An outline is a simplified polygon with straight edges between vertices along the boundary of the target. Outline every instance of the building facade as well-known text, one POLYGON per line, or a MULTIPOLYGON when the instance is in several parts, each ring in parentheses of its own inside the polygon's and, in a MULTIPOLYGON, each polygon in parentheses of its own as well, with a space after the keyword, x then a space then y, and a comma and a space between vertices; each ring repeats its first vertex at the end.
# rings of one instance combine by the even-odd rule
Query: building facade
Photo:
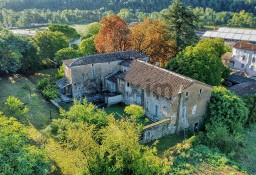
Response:
POLYGON ((136 104, 142 106, 145 111, 147 116, 153 121, 167 120, 171 122, 167 126, 171 129, 171 133, 178 131, 185 128, 197 128, 202 122, 202 117, 205 113, 207 108, 207 104, 210 99, 211 93, 211 86, 176 73, 158 67, 147 63, 148 58, 143 54, 133 51, 122 51, 124 52, 119 52, 103 54, 69 60, 64 61, 64 66, 65 78, 59 81, 58 85, 66 95, 69 95, 74 98, 79 99, 86 97, 90 97, 94 95, 100 94, 105 97, 105 102, 109 105, 115 104, 121 102, 127 104, 125 105, 136 104))
POLYGON ((237 42, 233 47, 232 51, 232 55, 231 68, 237 70, 244 71, 249 77, 254 76, 256 76, 256 44, 247 43, 243 42, 237 42))

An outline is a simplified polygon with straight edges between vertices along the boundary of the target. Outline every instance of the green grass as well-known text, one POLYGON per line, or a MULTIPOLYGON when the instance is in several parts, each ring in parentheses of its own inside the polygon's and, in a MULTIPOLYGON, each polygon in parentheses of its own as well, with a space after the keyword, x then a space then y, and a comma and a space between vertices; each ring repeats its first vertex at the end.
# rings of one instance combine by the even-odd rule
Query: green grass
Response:
POLYGON ((58 118, 59 116, 58 109, 50 103, 49 102, 44 100, 40 94, 38 93, 34 84, 26 78, 17 74, 14 74, 16 75, 6 77, 1 79, 0 82, 0 99, 2 107, 4 103, 9 96, 13 96, 18 97, 21 101, 25 103, 29 109, 29 113, 28 118, 29 120, 36 128, 41 129, 45 127, 50 124, 51 120, 50 119, 50 110, 53 118, 58 118), (31 97, 29 91, 24 89, 25 88, 22 87, 26 85, 30 86, 31 92, 31 97))
MULTIPOLYGON (((158 151, 158 155, 161 155, 167 150, 171 147, 175 146, 177 143, 181 143, 184 139, 183 135, 181 134, 171 134, 173 135, 169 135, 162 138, 158 139, 158 144, 157 142, 156 147, 158 151)), ((153 142, 150 142, 144 145, 152 146, 155 142, 156 141, 151 141, 153 142)))
POLYGON ((114 117, 117 119, 121 119, 123 116, 128 115, 124 112, 124 108, 127 106, 125 104, 121 103, 114 105, 104 108, 105 111, 109 114, 114 114, 114 117))
POLYGON ((49 75, 53 78, 55 78, 56 73, 57 75, 58 69, 59 68, 48 68, 50 69, 45 69, 38 71, 35 73, 26 77, 34 84, 36 84, 36 82, 44 76, 47 75, 49 75))
POLYGON ((244 152, 240 157, 238 161, 243 165, 248 168, 248 171, 252 174, 256 174, 256 165, 255 167, 256 159, 256 125, 253 125, 249 130, 248 128, 246 132, 247 138, 247 143, 244 152))

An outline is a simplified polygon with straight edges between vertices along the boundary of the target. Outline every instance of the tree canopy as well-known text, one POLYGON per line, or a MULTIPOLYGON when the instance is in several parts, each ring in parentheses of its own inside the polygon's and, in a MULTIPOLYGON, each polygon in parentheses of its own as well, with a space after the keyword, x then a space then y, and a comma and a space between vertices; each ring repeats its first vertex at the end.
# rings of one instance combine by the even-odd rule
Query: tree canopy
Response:
POLYGON ((58 50, 55 54, 54 61, 59 65, 63 64, 62 63, 62 59, 63 60, 78 58, 80 56, 79 52, 71 47, 67 47, 69 48, 65 48, 58 50))
POLYGON ((139 52, 142 52, 149 56, 152 63, 157 62, 159 62, 162 66, 166 64, 169 60, 170 58, 175 56, 177 51, 176 45, 174 41, 170 39, 170 32, 169 32, 166 24, 162 21, 158 20, 154 21, 150 19, 145 19, 144 21, 132 27, 131 28, 131 49, 135 50, 139 52))
POLYGON ((47 160, 45 151, 36 147, 31 145, 30 139, 28 137, 28 132, 24 125, 23 125, 13 118, 7 118, 1 114, 0 117, 0 163, 1 164, 0 169, 1 174, 7 174, 5 175, 14 174, 32 174, 45 175, 49 173, 50 168, 50 164, 49 160, 47 160))
POLYGON ((165 12, 163 15, 165 19, 169 24, 172 32, 173 31, 174 31, 173 38, 176 42, 176 43, 180 50, 185 49, 186 46, 188 46, 192 45, 196 43, 198 39, 195 33, 196 26, 194 24, 194 20, 195 22, 196 18, 191 9, 187 8, 180 0, 175 0, 172 4, 165 12))
POLYGON ((68 47, 68 42, 66 38, 63 33, 59 32, 57 32, 47 31, 49 30, 42 32, 37 32, 34 38, 33 37, 33 41, 38 48, 39 56, 43 59, 48 59, 52 60, 54 57, 56 52, 63 48, 68 47))
POLYGON ((221 39, 206 39, 199 42, 196 46, 192 47, 192 46, 187 47, 184 51, 180 52, 175 58, 171 59, 167 66, 168 69, 170 70, 187 76, 211 85, 220 85, 223 78, 228 75, 229 71, 223 64, 220 59, 220 55, 222 55, 224 51, 224 41, 221 39))
POLYGON ((60 32, 64 34, 70 42, 74 41, 80 38, 80 36, 75 29, 69 26, 70 25, 62 24, 51 24, 50 26, 49 24, 48 30, 49 30, 53 32, 59 31, 60 32))
POLYGON ((102 27, 99 32, 96 36, 94 41, 96 49, 99 53, 111 52, 127 50, 130 46, 129 35, 130 35, 130 31, 126 22, 122 19, 116 15, 112 14, 112 15, 104 17, 103 17, 101 21, 102 27))

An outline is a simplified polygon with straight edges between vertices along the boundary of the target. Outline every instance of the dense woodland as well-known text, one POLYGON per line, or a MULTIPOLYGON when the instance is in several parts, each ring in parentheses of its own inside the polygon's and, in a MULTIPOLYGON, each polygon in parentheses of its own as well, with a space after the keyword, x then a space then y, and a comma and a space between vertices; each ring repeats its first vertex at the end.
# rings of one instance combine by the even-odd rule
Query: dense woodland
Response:
MULTIPOLYGON (((112 13, 115 13, 127 21, 128 23, 142 21, 147 17, 154 19, 158 19, 162 17, 169 5, 172 3, 171 0, 163 0, 160 4, 157 0, 152 0, 145 2, 145 0, 129 1, 108 1, 74 0, 66 1, 62 0, 53 2, 48 0, 34 1, 28 0, 20 1, 12 0, 2 4, 2 8, 0 10, 0 24, 1 24, 7 27, 32 27, 36 24, 53 23, 63 23, 67 24, 74 23, 89 23, 99 21, 102 17, 112 13)), ((216 2, 215 0, 209 1, 184 1, 184 4, 192 7, 194 14, 198 17, 198 21, 194 21, 198 29, 202 29, 205 26, 217 26, 222 25, 236 27, 243 27, 256 28, 256 16, 255 18, 256 10, 256 0, 244 1, 228 0, 231 2, 223 1, 216 2)))
MULTIPOLYGON (((68 9, 93 10, 99 9, 103 8, 105 12, 106 11, 112 10, 117 13, 120 9, 125 8, 136 10, 149 13, 156 11, 159 11, 163 9, 168 7, 174 0, 161 0, 159 3, 159 0, 96 0, 98 1, 92 0, 58 0, 54 1, 50 0, 22 0, 24 1, 16 0, 3 0, 2 7, 9 9, 13 9, 15 11, 21 11, 25 9, 30 9, 34 8, 41 9, 49 9, 54 11, 68 9)), ((242 10, 256 14, 256 0, 217 0, 219 1, 213 0, 192 0, 194 1, 186 0, 181 1, 187 6, 196 7, 211 8, 216 11, 220 12, 221 11, 225 11, 238 12, 242 10)))

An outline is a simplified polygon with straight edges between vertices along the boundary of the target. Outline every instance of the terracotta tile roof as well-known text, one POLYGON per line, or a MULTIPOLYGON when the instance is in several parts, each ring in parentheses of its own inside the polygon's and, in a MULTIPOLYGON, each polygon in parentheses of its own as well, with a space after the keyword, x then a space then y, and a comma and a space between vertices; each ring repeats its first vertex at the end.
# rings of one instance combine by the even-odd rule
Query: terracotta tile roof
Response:
POLYGON ((233 48, 247 50, 256 51, 256 44, 249 43, 245 42, 237 42, 233 47, 233 48))
POLYGON ((128 60, 139 59, 147 58, 147 56, 139 52, 131 50, 127 50, 129 51, 123 51, 107 53, 91 55, 89 56, 79 58, 68 60, 66 60, 63 62, 66 66, 71 67, 83 65, 99 63, 102 63, 116 61, 128 60))
POLYGON ((238 84, 229 88, 229 90, 236 94, 236 95, 241 96, 252 95, 256 95, 256 82, 248 82, 250 83, 246 83, 238 84))
POLYGON ((139 87, 145 90, 151 91, 158 95, 163 96, 167 98, 171 98, 179 93, 180 89, 185 89, 187 88, 194 83, 199 81, 197 81, 192 79, 165 69, 163 69, 145 62, 143 62, 139 60, 134 60, 131 64, 131 66, 125 77, 125 81, 137 87, 139 87))

